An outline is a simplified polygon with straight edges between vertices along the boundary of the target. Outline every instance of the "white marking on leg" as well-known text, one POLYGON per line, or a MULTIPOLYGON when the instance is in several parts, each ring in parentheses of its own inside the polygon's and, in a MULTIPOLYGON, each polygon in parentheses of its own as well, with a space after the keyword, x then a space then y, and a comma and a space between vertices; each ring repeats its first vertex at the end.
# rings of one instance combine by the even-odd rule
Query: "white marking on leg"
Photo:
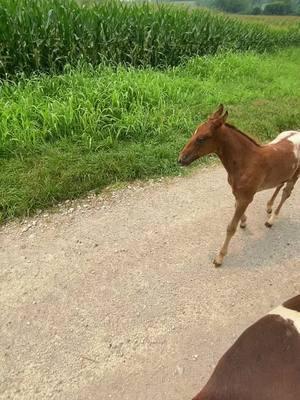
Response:
POLYGON ((293 321, 294 325, 300 334, 300 312, 293 310, 292 310, 281 305, 270 312, 267 314, 272 315, 278 315, 282 317, 284 319, 293 321))
POLYGON ((270 216, 268 220, 267 219, 267 224, 272 225, 273 225, 275 220, 276 216, 275 212, 273 211, 270 216))

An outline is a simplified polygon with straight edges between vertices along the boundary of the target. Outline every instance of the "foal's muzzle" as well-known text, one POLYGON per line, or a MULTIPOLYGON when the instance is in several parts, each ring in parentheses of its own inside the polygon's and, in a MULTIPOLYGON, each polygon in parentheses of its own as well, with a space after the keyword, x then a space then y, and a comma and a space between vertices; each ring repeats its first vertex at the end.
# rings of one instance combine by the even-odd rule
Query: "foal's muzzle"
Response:
POLYGON ((183 166, 185 165, 185 159, 181 157, 178 158, 178 163, 183 166))
POLYGON ((191 161, 189 156, 184 156, 180 155, 178 159, 178 163, 183 166, 185 166, 189 164, 190 164, 191 161))

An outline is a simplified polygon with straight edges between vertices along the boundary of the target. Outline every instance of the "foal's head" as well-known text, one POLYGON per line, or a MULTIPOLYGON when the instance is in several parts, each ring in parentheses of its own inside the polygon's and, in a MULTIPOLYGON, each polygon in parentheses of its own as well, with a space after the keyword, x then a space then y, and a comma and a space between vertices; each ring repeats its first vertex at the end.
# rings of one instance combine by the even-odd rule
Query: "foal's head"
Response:
POLYGON ((197 159, 205 155, 216 152, 217 148, 217 141, 218 131, 220 128, 226 121, 228 115, 227 111, 223 114, 224 109, 223 105, 220 105, 217 111, 205 122, 199 125, 195 131, 193 135, 187 143, 181 152, 179 156, 178 161, 181 165, 188 165, 197 159))

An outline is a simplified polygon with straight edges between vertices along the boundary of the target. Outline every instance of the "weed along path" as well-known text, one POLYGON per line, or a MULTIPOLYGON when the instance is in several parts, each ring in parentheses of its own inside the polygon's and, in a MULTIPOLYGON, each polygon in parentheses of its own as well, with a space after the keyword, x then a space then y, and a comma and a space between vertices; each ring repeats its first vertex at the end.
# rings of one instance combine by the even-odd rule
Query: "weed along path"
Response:
POLYGON ((248 212, 248 228, 244 231, 239 231, 232 242, 231 250, 221 269, 212 267, 212 260, 224 237, 226 224, 232 215, 233 201, 224 170, 219 166, 196 171, 184 178, 167 179, 160 182, 134 185, 100 197, 95 197, 65 206, 55 214, 45 213, 22 224, 13 223, 3 227, 0 232, 0 307, 0 399, 135 400, 191 399, 208 377, 217 360, 244 328, 282 301, 300 292, 300 184, 282 210, 280 219, 272 229, 265 228, 265 205, 270 193, 264 192, 257 195, 248 212))

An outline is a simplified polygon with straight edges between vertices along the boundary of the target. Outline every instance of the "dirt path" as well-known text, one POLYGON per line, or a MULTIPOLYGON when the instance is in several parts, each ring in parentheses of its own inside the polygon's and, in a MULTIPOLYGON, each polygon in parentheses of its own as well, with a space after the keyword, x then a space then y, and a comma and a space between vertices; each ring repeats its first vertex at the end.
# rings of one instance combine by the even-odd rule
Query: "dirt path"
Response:
POLYGON ((248 213, 248 229, 238 232, 231 246, 231 252, 221 269, 214 269, 211 262, 224 237, 226 224, 233 210, 233 200, 222 168, 213 167, 188 176, 146 185, 135 185, 102 198, 93 198, 82 203, 79 209, 63 210, 56 214, 42 215, 23 224, 16 223, 2 228, 0 232, 0 328, 0 399, 135 400, 179 400, 190 399, 207 379, 216 361, 242 330, 257 318, 288 297, 300 292, 300 184, 284 208, 280 219, 271 231, 264 227, 267 192, 258 195, 248 213))

